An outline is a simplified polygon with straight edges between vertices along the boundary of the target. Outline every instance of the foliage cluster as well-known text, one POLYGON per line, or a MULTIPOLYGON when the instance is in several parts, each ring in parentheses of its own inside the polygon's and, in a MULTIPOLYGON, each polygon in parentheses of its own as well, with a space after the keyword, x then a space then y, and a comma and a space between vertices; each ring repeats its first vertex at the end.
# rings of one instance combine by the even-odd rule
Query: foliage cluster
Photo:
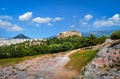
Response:
POLYGON ((107 37, 105 36, 100 37, 98 38, 93 35, 88 36, 90 37, 80 37, 76 36, 65 38, 60 39, 53 37, 55 38, 50 38, 45 41, 38 41, 34 42, 34 43, 29 41, 22 43, 17 44, 8 46, 4 46, 0 47, 0 59, 5 58, 11 58, 20 57, 29 56, 43 54, 53 53, 62 52, 70 50, 84 47, 91 46, 103 43, 107 37))
POLYGON ((120 30, 118 31, 116 31, 111 34, 110 38, 113 39, 120 39, 120 30))

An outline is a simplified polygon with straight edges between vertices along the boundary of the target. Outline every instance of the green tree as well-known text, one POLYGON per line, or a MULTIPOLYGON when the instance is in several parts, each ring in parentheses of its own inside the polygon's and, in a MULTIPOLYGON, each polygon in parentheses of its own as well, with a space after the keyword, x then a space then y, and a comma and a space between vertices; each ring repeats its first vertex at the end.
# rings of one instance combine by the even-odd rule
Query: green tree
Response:
POLYGON ((120 30, 118 31, 116 31, 111 34, 110 38, 113 39, 120 39, 120 30))
POLYGON ((62 45, 63 51, 69 50, 73 49, 73 47, 72 43, 68 42, 64 42, 62 45))
POLYGON ((51 44, 49 47, 51 53, 56 53, 62 51, 62 46, 59 44, 51 44))

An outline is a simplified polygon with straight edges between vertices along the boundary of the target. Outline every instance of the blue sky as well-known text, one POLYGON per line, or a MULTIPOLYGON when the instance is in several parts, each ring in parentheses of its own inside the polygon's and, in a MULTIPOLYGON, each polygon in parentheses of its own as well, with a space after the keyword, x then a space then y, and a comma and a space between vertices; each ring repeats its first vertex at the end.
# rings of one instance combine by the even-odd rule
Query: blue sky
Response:
POLYGON ((24 34, 32 38, 44 38, 54 36, 59 33, 64 31, 77 30, 80 32, 84 32, 101 30, 118 29, 120 29, 120 0, 0 0, 0 37, 13 37, 18 34, 24 34))

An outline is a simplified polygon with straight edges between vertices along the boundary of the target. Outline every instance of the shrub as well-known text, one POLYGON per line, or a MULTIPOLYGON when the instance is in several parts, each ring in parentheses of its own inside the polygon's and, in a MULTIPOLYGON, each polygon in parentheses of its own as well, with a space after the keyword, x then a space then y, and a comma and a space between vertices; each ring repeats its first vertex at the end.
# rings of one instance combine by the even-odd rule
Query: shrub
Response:
POLYGON ((8 58, 21 57, 34 55, 41 54, 54 53, 66 51, 74 49, 79 48, 90 46, 91 46, 95 45, 100 44, 105 41, 106 37, 105 36, 98 38, 93 35, 92 35, 88 37, 81 37, 83 38, 76 36, 65 38, 60 39, 56 38, 50 38, 45 41, 46 42, 42 41, 37 41, 37 43, 40 42, 40 43, 42 42, 43 44, 34 45, 35 41, 31 42, 29 41, 22 43, 12 45, 6 46, 1 46, 0 49, 0 59, 3 58, 8 58))
POLYGON ((116 31, 111 34, 110 38, 113 39, 120 39, 120 30, 118 31, 116 31))

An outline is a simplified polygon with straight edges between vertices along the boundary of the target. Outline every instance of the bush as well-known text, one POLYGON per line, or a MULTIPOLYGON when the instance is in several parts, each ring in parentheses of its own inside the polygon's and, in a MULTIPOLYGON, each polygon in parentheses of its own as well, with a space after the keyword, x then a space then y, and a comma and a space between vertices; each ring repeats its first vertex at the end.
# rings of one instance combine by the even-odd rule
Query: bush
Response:
POLYGON ((0 59, 3 58, 8 58, 21 57, 35 55, 41 54, 54 53, 66 51, 70 50, 84 47, 91 46, 103 43, 105 41, 106 37, 104 36, 103 36, 99 38, 98 38, 93 35, 88 36, 90 37, 81 37, 83 38, 76 36, 65 38, 60 39, 56 38, 50 38, 46 40, 48 41, 43 42, 45 41, 37 41, 37 42, 35 41, 31 42, 29 41, 22 43, 17 44, 8 46, 4 46, 0 47, 0 59), (38 45, 40 44, 34 45, 37 43, 41 42, 40 43, 42 42, 42 44, 38 45))
POLYGON ((110 38, 113 39, 120 39, 120 30, 118 31, 116 31, 111 34, 110 38))
POLYGON ((62 45, 63 49, 63 51, 65 51, 73 49, 73 47, 72 43, 68 42, 64 42, 62 45))
POLYGON ((61 51, 62 46, 59 44, 53 44, 49 45, 50 52, 52 53, 56 53, 61 51))

